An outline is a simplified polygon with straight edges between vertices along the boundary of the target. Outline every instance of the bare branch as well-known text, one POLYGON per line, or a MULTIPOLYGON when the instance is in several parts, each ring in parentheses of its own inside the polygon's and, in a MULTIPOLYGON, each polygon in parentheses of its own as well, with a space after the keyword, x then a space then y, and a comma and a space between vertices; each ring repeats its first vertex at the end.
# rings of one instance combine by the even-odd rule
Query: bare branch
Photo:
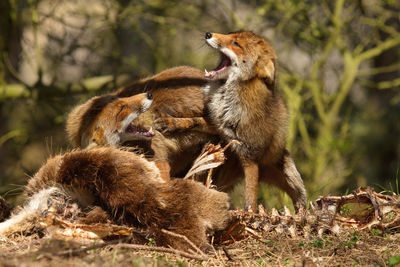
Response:
POLYGON ((375 47, 366 51, 362 53, 357 56, 357 59, 361 62, 365 60, 370 59, 378 55, 387 50, 400 44, 400 32, 397 37, 388 39, 375 47))
POLYGON ((369 80, 360 79, 360 83, 365 86, 372 88, 375 88, 383 90, 384 89, 389 89, 394 88, 400 86, 400 78, 399 78, 388 81, 384 81, 378 82, 376 83, 369 80))
POLYGON ((194 243, 189 240, 186 236, 182 235, 169 231, 165 229, 161 229, 162 232, 172 236, 175 237, 182 239, 195 249, 201 256, 206 257, 207 257, 194 243))
POLYGON ((400 69, 400 63, 398 62, 394 63, 394 64, 387 66, 375 68, 371 68, 361 69, 359 70, 357 76, 367 76, 379 74, 384 73, 392 72, 396 71, 400 69))

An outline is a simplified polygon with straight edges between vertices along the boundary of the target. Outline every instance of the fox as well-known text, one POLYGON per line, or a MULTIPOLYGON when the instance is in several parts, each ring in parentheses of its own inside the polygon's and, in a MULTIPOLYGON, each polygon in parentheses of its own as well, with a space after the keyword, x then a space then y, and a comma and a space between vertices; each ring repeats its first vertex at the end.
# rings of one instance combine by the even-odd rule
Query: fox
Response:
POLYGON ((120 88, 114 92, 100 96, 96 96, 72 109, 67 118, 66 125, 67 137, 74 147, 82 148, 107 145, 116 147, 123 146, 137 146, 153 161, 160 170, 162 178, 168 180, 172 177, 179 177, 183 176, 202 149, 203 145, 209 142, 216 142, 219 138, 214 130, 204 122, 204 102, 201 88, 207 81, 204 76, 204 72, 190 66, 180 66, 165 70, 158 74, 138 81, 120 88), (167 122, 174 122, 173 128, 181 130, 169 132, 167 122))
POLYGON ((67 133, 71 141, 75 146, 84 147, 105 146, 103 145, 117 146, 126 142, 136 140, 150 140, 155 134, 151 128, 139 127, 132 122, 141 114, 149 109, 153 101, 152 93, 148 92, 127 97, 121 98, 111 95, 97 96, 92 98, 84 104, 76 107, 69 113, 67 121, 67 133))
POLYGON ((7 236, 13 233, 23 232, 31 224, 45 211, 52 196, 60 192, 64 192, 82 206, 96 205, 103 209, 115 223, 137 227, 148 231, 149 237, 154 239, 157 245, 170 246, 175 248, 186 249, 192 248, 185 240, 163 233, 163 229, 185 236, 199 248, 206 251, 210 248, 206 234, 225 228, 230 220, 228 209, 229 205, 229 196, 225 193, 207 188, 199 182, 191 180, 178 179, 166 181, 162 179, 158 169, 153 162, 148 161, 141 155, 110 146, 98 146, 79 150, 75 150, 50 158, 29 181, 25 189, 24 194, 29 200, 20 213, 13 216, 8 220, 0 224, 0 235, 7 236))
MULTIPOLYGON (((235 143, 231 147, 233 153, 238 159, 242 167, 245 181, 245 209, 257 210, 257 193, 259 180, 274 184, 287 193, 291 198, 296 210, 306 206, 306 190, 302 179, 289 152, 286 148, 287 124, 287 111, 277 87, 277 57, 272 47, 266 40, 252 32, 243 31, 226 34, 206 32, 205 37, 205 43, 210 47, 218 51, 220 56, 220 61, 217 67, 211 71, 205 70, 205 77, 208 81, 206 85, 202 86, 204 97, 207 122, 217 129, 218 135, 227 142, 238 140, 240 144, 235 143)), ((233 179, 233 175, 224 179, 233 179)))
MULTIPOLYGON (((151 92, 153 97, 153 102, 149 109, 137 117, 132 123, 136 127, 143 129, 154 129, 155 134, 150 136, 146 144, 141 143, 140 146, 144 146, 151 150, 154 160, 162 175, 163 179, 167 180, 171 177, 180 177, 179 173, 188 168, 206 143, 214 143, 221 142, 222 131, 218 132, 218 122, 212 119, 214 115, 209 103, 211 95, 207 93, 212 83, 216 86, 224 83, 222 79, 212 79, 209 72, 204 72, 189 66, 183 66, 168 69, 160 73, 123 87, 108 95, 103 96, 106 100, 96 100, 104 103, 100 105, 95 105, 92 99, 74 109, 78 112, 70 112, 67 121, 67 130, 70 140, 77 147, 85 147, 87 143, 81 142, 82 136, 92 136, 92 132, 86 133, 84 129, 90 129, 85 126, 90 124, 94 121, 103 121, 102 117, 96 116, 107 103, 106 99, 126 98, 144 91, 151 92)), ((272 107, 275 115, 271 115, 266 139, 271 139, 271 144, 268 149, 268 156, 262 158, 261 167, 263 174, 262 181, 268 181, 279 186, 291 196, 296 207, 305 205, 306 199, 305 189, 300 176, 288 151, 284 148, 286 130, 285 121, 287 116, 285 107, 276 91, 276 87, 268 86, 274 89, 273 97, 268 95, 269 102, 277 102, 272 107), (271 132, 277 125, 276 132, 271 132), (275 117, 279 123, 275 123, 275 117)), ((239 159, 240 153, 235 153, 239 145, 235 145, 234 151, 226 151, 228 159, 222 167, 214 173, 214 181, 217 188, 228 191, 245 175, 243 159, 239 159)), ((258 175, 251 178, 248 173, 245 179, 247 183, 245 196, 247 209, 251 205, 254 210, 256 204, 258 181, 258 175)), ((96 143, 121 146, 123 142, 111 143, 105 139, 96 143)), ((115 128, 109 123, 102 123, 106 127, 112 127, 107 132, 116 132, 115 128)), ((255 155, 255 147, 247 148, 248 154, 255 155)), ((270 73, 271 81, 275 83, 275 73, 270 73)), ((240 136, 234 136, 236 140, 243 141, 240 136)), ((264 90, 268 93, 266 85, 262 85, 264 90)), ((249 125, 249 130, 254 129, 254 125, 249 125)), ((258 150, 267 149, 259 145, 258 150)), ((254 160, 261 161, 258 155, 254 160)), ((227 61, 224 57, 220 62, 227 61)), ((225 134, 225 140, 230 140, 225 134)), ((272 63, 276 64, 276 57, 272 63)), ((259 139, 263 137, 258 133, 259 139)), ((262 155, 262 150, 257 153, 262 155)), ((270 104, 266 108, 271 109, 270 104)), ((213 105, 218 106, 218 102, 213 105)), ((267 66, 271 67, 271 63, 267 66)))

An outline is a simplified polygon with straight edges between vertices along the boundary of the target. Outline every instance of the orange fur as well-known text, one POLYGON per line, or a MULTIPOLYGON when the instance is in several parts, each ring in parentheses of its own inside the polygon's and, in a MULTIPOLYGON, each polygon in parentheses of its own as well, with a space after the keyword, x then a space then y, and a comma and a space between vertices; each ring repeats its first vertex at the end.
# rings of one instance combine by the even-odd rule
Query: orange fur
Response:
MULTIPOLYGON (((221 56, 221 61, 218 67, 214 70, 205 74, 209 81, 203 88, 206 100, 206 105, 210 122, 218 131, 221 136, 228 142, 232 140, 240 140, 241 145, 234 144, 232 148, 234 155, 238 157, 243 169, 246 183, 245 198, 246 208, 257 209, 257 192, 259 179, 275 184, 289 194, 297 208, 306 205, 306 191, 302 180, 288 152, 285 148, 287 127, 287 111, 278 93, 276 75, 277 59, 274 51, 267 41, 251 32, 238 32, 225 35, 216 33, 206 33, 206 44, 219 51, 221 56)), ((229 179, 233 180, 241 177, 237 174, 229 177, 221 177, 220 181, 224 183, 229 179)), ((222 176, 232 172, 228 170, 222 176)))
MULTIPOLYGON (((67 121, 67 131, 71 142, 78 147, 87 147, 93 139, 95 144, 119 146, 123 145, 138 146, 144 149, 145 153, 151 156, 159 169, 163 178, 167 180, 171 175, 175 177, 183 175, 200 152, 204 144, 217 138, 215 134, 191 130, 205 124, 203 117, 204 107, 203 95, 200 86, 206 83, 203 72, 191 67, 182 66, 169 69, 151 77, 143 79, 132 84, 121 88, 115 93, 93 98, 75 108, 69 115, 67 121), (133 126, 145 129, 154 129, 155 135, 151 138, 139 140, 132 140, 124 144, 120 142, 112 142, 108 140, 116 140, 108 137, 118 129, 115 119, 115 115, 119 110, 120 102, 124 99, 138 102, 141 98, 142 92, 151 92, 153 96, 153 103, 146 112, 142 113, 131 122, 133 126), (185 131, 168 131, 169 127, 183 129, 185 131), (179 117, 183 120, 174 120, 179 117)), ((133 111, 138 110, 133 107, 133 111)))
MULTIPOLYGON (((158 244, 186 249, 191 247, 183 240, 165 234, 160 230, 165 229, 185 236, 202 249, 210 248, 205 233, 223 229, 229 221, 228 206, 228 196, 224 193, 209 189, 200 183, 195 181, 179 179, 165 181, 161 179, 159 171, 153 163, 134 153, 120 150, 112 147, 99 147, 69 152, 50 159, 46 163, 29 182, 24 193, 29 197, 49 188, 60 186, 69 192, 81 192, 77 194, 70 194, 82 205, 91 205, 95 203, 101 206, 114 221, 146 229, 158 244)), ((89 214, 88 220, 92 220, 99 215, 99 210, 94 214, 89 214)), ((108 217, 100 210, 100 219, 103 220, 108 217)), ((48 200, 43 198, 42 202, 48 200)))
POLYGON ((94 97, 84 104, 78 106, 72 110, 67 119, 67 131, 69 138, 74 145, 78 147, 86 147, 96 145, 108 145, 117 146, 125 142, 135 140, 141 140, 151 138, 154 134, 150 129, 146 129, 139 127, 132 128, 132 122, 142 113, 149 109, 152 102, 152 95, 145 93, 123 98, 109 95, 94 97))

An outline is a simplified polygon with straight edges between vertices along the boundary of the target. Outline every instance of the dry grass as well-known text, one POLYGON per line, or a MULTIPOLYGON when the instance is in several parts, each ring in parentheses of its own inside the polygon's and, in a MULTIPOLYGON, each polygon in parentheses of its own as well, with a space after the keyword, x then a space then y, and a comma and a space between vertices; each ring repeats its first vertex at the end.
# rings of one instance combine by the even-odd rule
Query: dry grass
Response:
MULTIPOLYGON (((332 196, 319 198, 311 209, 291 216, 289 210, 285 209, 279 213, 275 208, 268 212, 260 205, 258 213, 237 210, 231 211, 232 220, 229 226, 212 238, 214 245, 212 250, 205 255, 194 246, 192 251, 180 251, 172 248, 156 247, 152 239, 141 240, 149 244, 127 244, 141 239, 134 238, 138 233, 127 227, 108 224, 83 225, 70 222, 49 211, 40 221, 38 230, 29 236, 19 234, 7 239, 0 237, 0 266, 107 266, 111 265, 120 266, 358 266, 393 266, 400 263, 400 198, 395 195, 384 195, 374 192, 371 188, 357 189, 350 195, 338 197, 332 196), (52 228, 75 230, 78 235, 63 235, 52 228), (104 239, 90 239, 83 234, 83 230, 99 234, 104 239), (361 205, 370 205, 369 209, 356 208, 361 205), (331 205, 336 205, 336 212, 332 213, 331 205), (333 225, 338 226, 335 231, 333 225)), ((171 232, 163 230, 178 238, 187 238, 171 232)))
POLYGON ((331 235, 300 237, 293 238, 285 234, 279 234, 275 232, 263 233, 261 239, 250 237, 226 246, 215 246, 215 250, 208 255, 209 259, 204 261, 193 260, 170 253, 165 253, 122 248, 111 244, 101 248, 95 248, 77 254, 73 256, 55 256, 63 251, 78 251, 81 247, 93 246, 93 244, 85 244, 73 241, 50 239, 41 239, 37 236, 33 235, 29 237, 18 237, 0 242, 0 266, 42 266, 46 265, 79 266, 106 266, 110 265, 119 266, 339 266, 389 266, 390 261, 395 262, 396 256, 400 256, 400 233, 383 233, 379 231, 367 232, 357 232, 349 231, 337 236, 331 235))

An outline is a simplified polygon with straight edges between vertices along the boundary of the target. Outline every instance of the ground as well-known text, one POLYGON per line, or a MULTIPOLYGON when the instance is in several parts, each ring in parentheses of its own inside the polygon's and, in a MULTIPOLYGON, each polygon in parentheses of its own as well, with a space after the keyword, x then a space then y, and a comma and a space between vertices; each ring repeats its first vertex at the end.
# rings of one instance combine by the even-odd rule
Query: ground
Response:
POLYGON ((260 205, 257 212, 247 211, 239 209, 231 211, 231 223, 222 231, 209 237, 212 245, 205 254, 183 236, 161 229, 184 242, 188 242, 192 250, 182 251, 176 249, 156 246, 155 241, 147 237, 147 232, 121 225, 114 225, 110 223, 89 225, 72 222, 65 218, 65 212, 50 209, 41 216, 28 234, 15 233, 7 238, 0 236, 0 266, 136 266, 391 266, 400 265, 400 199, 398 195, 376 193, 371 187, 357 189, 346 196, 328 196, 322 197, 311 203, 307 210, 301 209, 294 215, 286 207, 280 211, 274 209, 267 211, 260 205), (140 244, 134 244, 133 240, 142 240, 140 244))
POLYGON ((242 266, 393 266, 400 263, 400 233, 390 232, 386 233, 376 230, 371 232, 348 231, 338 235, 329 234, 320 236, 316 235, 292 237, 285 233, 270 232, 263 234, 262 238, 249 236, 244 239, 225 246, 215 246, 215 250, 207 254, 207 259, 201 261, 180 256, 173 253, 165 253, 154 251, 142 251, 135 249, 120 248, 114 244, 81 252, 77 251, 83 247, 95 247, 92 244, 45 238, 41 239, 34 235, 27 237, 20 237, 1 242, 0 266, 7 266, 105 266, 242 266), (56 253, 72 251, 72 255, 57 256, 56 253))

